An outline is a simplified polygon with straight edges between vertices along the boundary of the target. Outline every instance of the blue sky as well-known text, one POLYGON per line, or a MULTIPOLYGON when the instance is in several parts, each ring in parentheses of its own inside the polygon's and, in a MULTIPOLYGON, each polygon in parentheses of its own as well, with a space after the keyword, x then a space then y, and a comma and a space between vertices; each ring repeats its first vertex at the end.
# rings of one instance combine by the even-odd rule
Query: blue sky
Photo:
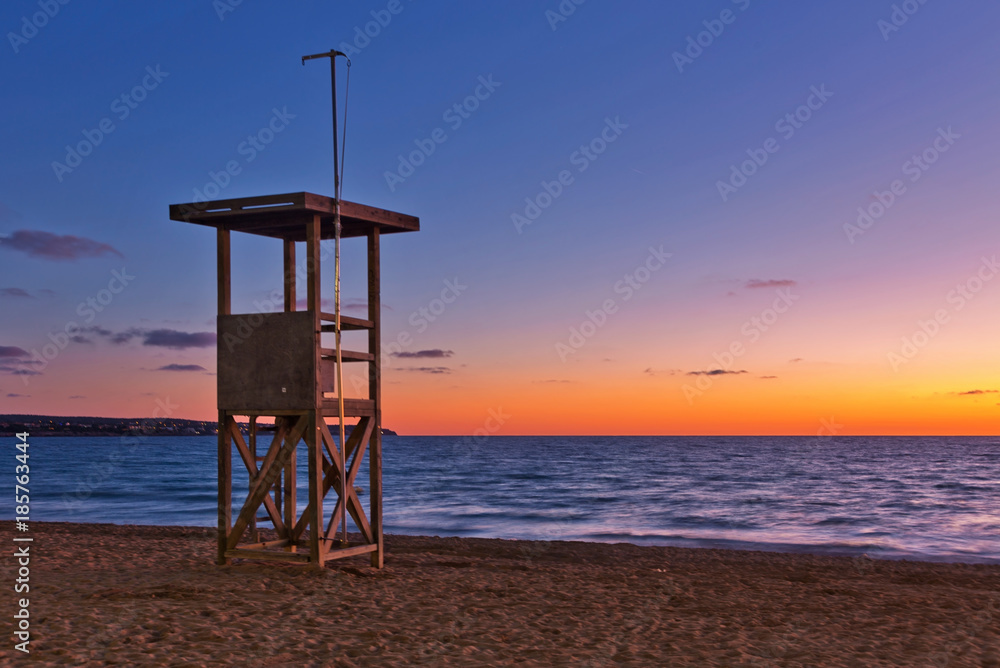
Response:
MULTIPOLYGON (((996 248, 994 189, 998 148, 996 66, 1000 9, 988 3, 927 1, 891 31, 892 2, 585 2, 554 23, 560 2, 398 2, 323 3, 67 3, 28 39, 16 39, 41 5, 17 0, 1 9, 4 157, 0 165, 0 235, 24 229, 86 238, 115 250, 69 260, 38 257, 0 243, 0 288, 17 288, 29 296, 5 296, 1 346, 36 350, 123 266, 137 277, 93 323, 114 333, 136 328, 209 332, 214 314, 214 234, 167 219, 168 204, 190 201, 231 160, 241 165, 221 198, 307 190, 332 195, 328 73, 325 62, 299 65, 300 56, 348 44, 380 17, 377 35, 354 45, 344 197, 421 217, 421 233, 387 238, 383 247, 384 335, 413 330, 408 316, 440 294, 444 280, 458 278, 470 288, 431 328, 415 337, 414 349, 453 350, 446 373, 391 374, 388 401, 411 431, 469 431, 487 406, 518 403, 551 380, 573 387, 540 395, 593 414, 609 384, 658 397, 667 414, 636 416, 644 431, 707 430, 743 396, 759 394, 745 379, 712 396, 716 412, 693 412, 683 393, 684 374, 705 367, 774 296, 747 286, 750 280, 789 282, 808 297, 743 363, 750 374, 788 382, 758 419, 732 428, 761 431, 787 421, 778 407, 782 396, 813 396, 786 428, 807 431, 827 409, 854 410, 842 387, 819 372, 799 378, 787 368, 790 358, 835 365, 844 376, 894 395, 886 411, 906 412, 905 397, 988 388, 999 355, 980 332, 994 323, 995 297, 988 291, 901 375, 885 358, 954 284, 975 272, 982 254, 996 248), (567 363, 554 346, 660 244, 673 255, 669 265, 567 363), (901 166, 949 127, 960 137, 872 229, 850 242, 843 227, 902 175, 901 166), (772 136, 781 148, 724 202, 717 184, 772 136), (574 181, 520 234, 511 219, 565 169, 574 181), (58 178, 51 166, 106 118, 116 126, 78 167, 58 178), (405 181, 389 189, 385 175, 439 127, 448 136, 405 181), (470 398, 452 418, 407 408, 409 391, 470 398), (774 125, 824 85, 832 94, 791 137, 783 138, 774 125), (572 154, 599 137, 609 118, 622 131, 581 173, 572 154), (287 124, 249 163, 239 146, 270 123, 277 108, 287 124), (475 93, 481 77, 497 85, 455 129, 445 112, 475 93), (114 101, 149 79, 147 67, 163 73, 124 119, 114 101), (711 42, 679 72, 675 54, 714 26, 711 42), (955 378, 942 371, 971 348, 976 354, 955 378), (650 368, 675 379, 642 387, 650 368)), ((171 363, 215 368, 210 347, 160 348, 132 341, 128 350, 98 340, 69 349, 25 388, 20 379, 0 378, 10 412, 118 414, 141 412, 133 397, 170 391, 193 396, 187 414, 211 416, 213 376, 153 371, 171 363), (101 399, 84 386, 100 377, 101 399)), ((280 250, 264 240, 240 240, 235 247, 236 302, 248 305, 278 284, 280 250)), ((581 419, 570 410, 556 420, 534 412, 535 397, 512 429, 539 433, 581 419)), ((360 265, 347 257, 345 297, 362 297, 360 265)), ((883 430, 873 416, 857 414, 854 429, 883 430)), ((971 417, 981 430, 996 424, 996 412, 971 417)))

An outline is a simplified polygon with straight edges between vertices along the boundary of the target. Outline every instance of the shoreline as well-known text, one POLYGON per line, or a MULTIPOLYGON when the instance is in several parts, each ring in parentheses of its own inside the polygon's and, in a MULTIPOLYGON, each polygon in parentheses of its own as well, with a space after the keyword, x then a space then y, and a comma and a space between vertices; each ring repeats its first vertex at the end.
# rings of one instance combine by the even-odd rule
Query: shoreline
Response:
MULTIPOLYGON (((220 568, 214 564, 215 528, 34 522, 25 536, 33 537, 31 570, 32 660, 55 664, 101 662, 172 665, 269 665, 283 661, 311 665, 582 665, 771 666, 938 665, 1000 668, 1000 565, 874 559, 793 553, 599 543, 387 535, 386 568, 371 570, 365 557, 335 560, 319 573, 291 565, 244 561, 220 568)), ((0 526, 8 545, 12 545, 14 522, 5 519, 0 526)), ((13 582, 13 560, 7 559, 4 578, 13 582)))
MULTIPOLYGON (((918 563, 943 564, 991 565, 1000 567, 1000 557, 972 555, 939 555, 893 551, 879 552, 879 545, 859 546, 799 543, 772 543, 721 538, 695 538, 677 537, 671 542, 657 542, 661 538, 654 538, 649 541, 631 540, 625 535, 601 540, 584 537, 562 538, 547 540, 535 538, 480 536, 453 534, 430 534, 386 533, 385 538, 420 538, 481 540, 534 543, 567 543, 610 546, 623 545, 646 548, 673 548, 685 550, 714 550, 728 552, 753 552, 853 559, 870 559, 876 561, 902 561, 918 563)), ((190 525, 93 522, 83 523, 70 522, 36 521, 31 525, 82 525, 96 527, 128 527, 153 530, 161 528, 203 530, 215 531, 214 525, 190 525)), ((13 522, 7 519, 0 519, 0 527, 13 522)), ((635 540, 645 536, 633 536, 635 540)))

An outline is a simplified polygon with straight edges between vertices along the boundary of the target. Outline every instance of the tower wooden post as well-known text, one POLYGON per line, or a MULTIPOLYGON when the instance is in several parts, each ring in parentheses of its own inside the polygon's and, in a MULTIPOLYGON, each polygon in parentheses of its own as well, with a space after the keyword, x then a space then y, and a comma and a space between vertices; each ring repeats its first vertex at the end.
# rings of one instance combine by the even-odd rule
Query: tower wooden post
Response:
POLYGON ((384 565, 382 490, 380 245, 382 234, 420 230, 418 218, 346 201, 341 201, 342 238, 367 238, 368 319, 341 315, 341 330, 367 330, 368 351, 341 351, 344 363, 363 363, 368 371, 367 397, 350 397, 335 382, 333 351, 323 343, 323 334, 335 334, 334 315, 321 310, 321 241, 332 238, 335 200, 308 192, 174 205, 170 206, 171 219, 217 228, 218 310, 218 564, 226 564, 235 558, 266 559, 304 563, 321 568, 327 560, 369 553, 373 567, 384 565), (230 232, 241 232, 279 239, 283 245, 283 302, 281 310, 267 309, 252 313, 232 313, 230 232), (247 470, 249 485, 237 516, 233 519, 233 448, 247 470), (338 417, 338 393, 343 393, 345 419, 358 419, 342 449, 325 421, 338 417), (309 495, 300 513, 297 496, 297 450, 304 441, 309 495), (370 479, 367 509, 354 484, 367 452, 370 479), (337 526, 346 514, 353 521, 356 537, 345 543, 337 537, 337 526), (301 275, 306 283, 306 310, 296 308, 297 280, 301 275), (332 488, 337 496, 328 518, 323 503, 332 488), (302 266, 296 265, 296 242, 306 242, 302 266), (259 521, 271 524, 270 537, 258 536, 259 521), (274 418, 274 433, 270 438, 261 417, 274 418), (236 418, 247 417, 249 428, 247 441, 236 418), (341 495, 342 479, 348 484, 341 495), (262 507, 267 517, 256 515, 262 507))

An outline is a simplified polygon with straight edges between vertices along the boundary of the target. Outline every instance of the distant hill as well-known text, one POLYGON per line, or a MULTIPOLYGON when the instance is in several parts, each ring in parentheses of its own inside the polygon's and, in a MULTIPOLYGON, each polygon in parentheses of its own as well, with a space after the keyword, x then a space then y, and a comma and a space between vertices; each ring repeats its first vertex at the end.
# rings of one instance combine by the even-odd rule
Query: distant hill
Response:
MULTIPOLYGON (((42 436, 113 436, 139 433, 158 436, 173 435, 191 436, 196 435, 215 435, 217 431, 217 422, 167 418, 119 418, 68 416, 52 416, 13 414, 0 414, 0 436, 11 436, 16 433, 27 432, 33 437, 42 436)), ((394 431, 382 428, 383 435, 398 435, 394 431)), ((346 425, 346 433, 350 435, 353 425, 346 425)))

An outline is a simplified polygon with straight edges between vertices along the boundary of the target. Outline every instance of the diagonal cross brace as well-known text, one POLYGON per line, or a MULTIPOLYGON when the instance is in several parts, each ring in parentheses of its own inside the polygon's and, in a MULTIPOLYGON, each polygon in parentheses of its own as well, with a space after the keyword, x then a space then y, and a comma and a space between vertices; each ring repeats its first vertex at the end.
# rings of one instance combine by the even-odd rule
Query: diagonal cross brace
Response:
MULTIPOLYGON (((349 511, 367 540, 371 542, 371 532, 359 499, 354 491, 353 484, 364 453, 365 447, 372 432, 373 420, 365 416, 353 430, 345 445, 348 458, 354 452, 354 458, 348 474, 348 486, 349 511)), ((324 483, 321 497, 325 497, 334 484, 340 480, 342 467, 340 454, 335 446, 333 437, 325 423, 320 421, 320 428, 324 445, 332 461, 324 466, 324 483)), ((290 538, 293 542, 298 540, 307 526, 311 507, 308 506, 290 533, 290 538)), ((339 499, 333 516, 339 520, 342 506, 339 499)))
MULTIPOLYGON (((324 496, 334 484, 333 473, 340 474, 346 478, 347 499, 345 503, 338 503, 335 508, 325 534, 326 540, 332 541, 335 536, 337 525, 343 514, 343 510, 345 506, 368 544, 374 542, 372 532, 360 501, 354 488, 354 482, 374 427, 374 419, 366 418, 364 428, 364 433, 354 452, 350 467, 346 474, 341 474, 340 470, 331 470, 324 480, 324 496)), ((334 444, 332 436, 327 429, 323 434, 329 448, 334 444)))
POLYGON ((295 450, 308 424, 307 415, 302 415, 286 437, 283 446, 277 449, 278 439, 273 442, 261 467, 261 474, 254 483, 229 536, 227 542, 228 549, 234 549, 263 501, 295 450))
MULTIPOLYGON (((250 452, 234 419, 230 416, 229 421, 230 432, 237 449, 251 477, 251 483, 260 473, 255 460, 250 452)), ((270 495, 271 490, 269 487, 263 499, 263 503, 267 512, 278 535, 284 537, 286 533, 286 529, 276 505, 270 495)), ((280 435, 275 437, 280 439, 280 435)))

